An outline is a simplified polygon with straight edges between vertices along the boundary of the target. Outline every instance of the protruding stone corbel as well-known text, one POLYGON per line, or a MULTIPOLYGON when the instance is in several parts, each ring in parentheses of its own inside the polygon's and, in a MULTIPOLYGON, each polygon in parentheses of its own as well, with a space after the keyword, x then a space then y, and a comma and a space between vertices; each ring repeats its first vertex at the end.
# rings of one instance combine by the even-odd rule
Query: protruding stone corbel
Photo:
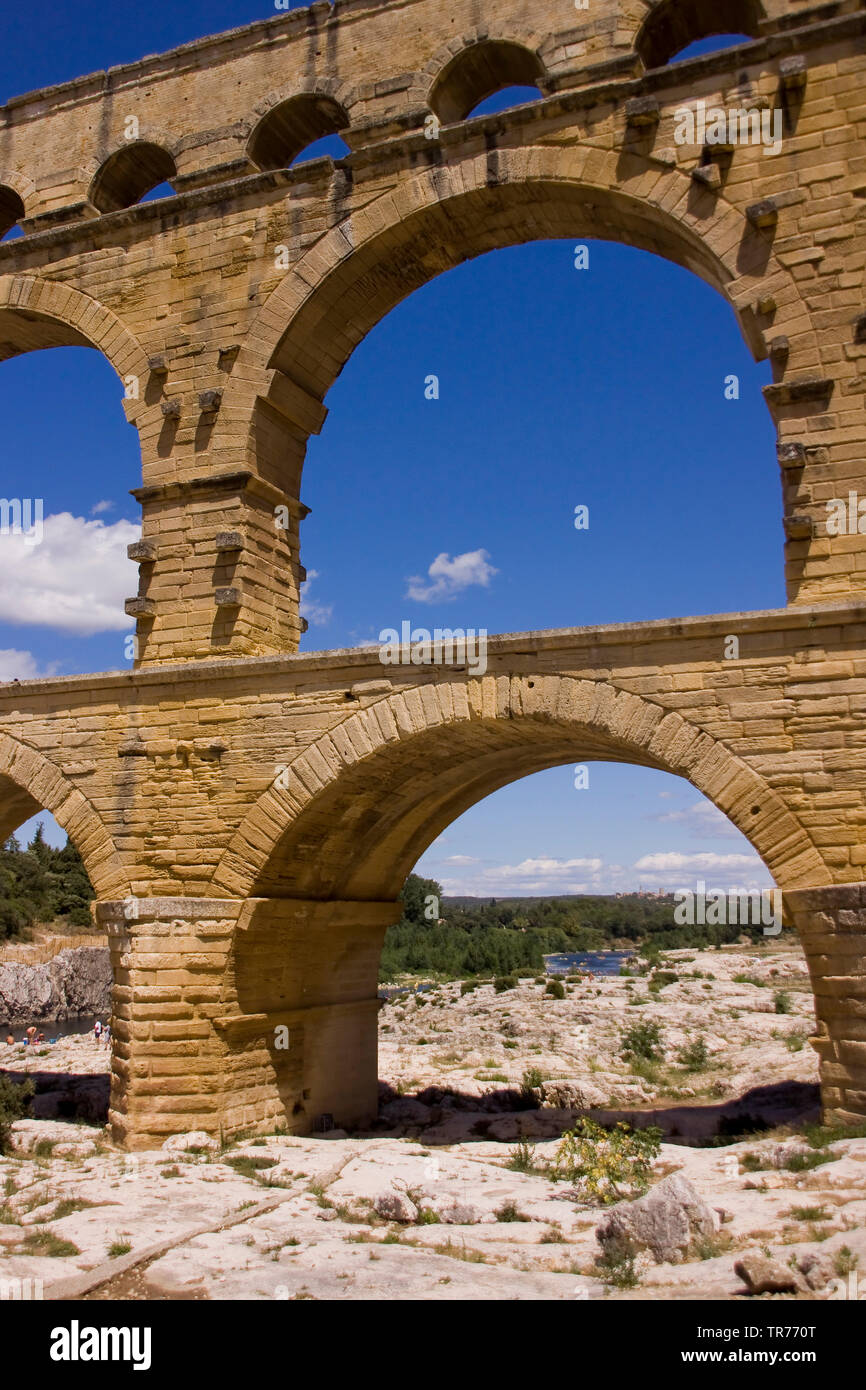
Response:
POLYGON ((169 368, 163 355, 156 355, 148 358, 148 369, 151 374, 158 377, 167 377, 169 368))
POLYGON ((790 352, 790 343, 788 337, 781 335, 770 340, 768 347, 769 355, 772 361, 776 362, 787 360, 790 352))
POLYGON ((829 401, 835 385, 834 380, 810 376, 785 382, 772 384, 762 388, 763 394, 771 408, 775 408, 790 405, 809 404, 814 403, 824 405, 829 401))
POLYGON ((802 468, 806 461, 806 447, 801 441, 778 444, 777 449, 777 457, 781 468, 786 469, 802 468))
POLYGON ((220 587, 215 590, 215 603, 217 608, 230 610, 240 608, 241 604, 241 595, 240 590, 236 587, 220 587))
POLYGON ((215 547, 218 553, 238 552, 244 550, 244 538, 241 532, 237 531, 225 531, 217 534, 215 542, 215 547))
POLYGON ((774 227, 778 219, 778 207, 774 199, 769 198, 750 205, 746 209, 747 219, 756 227, 763 229, 774 227))
POLYGON ((625 108, 626 123, 629 128, 646 129, 657 126, 660 120, 660 107, 657 99, 649 96, 631 98, 626 101, 625 108))
POLYGON ((181 402, 177 399, 171 399, 161 402, 161 409, 163 416, 167 419, 179 419, 181 412, 181 402))
POLYGON ((136 741, 130 741, 120 745, 117 750, 117 757, 147 757, 147 751, 145 743, 136 741))
POLYGON ((788 91, 803 89, 807 83, 807 64, 804 55, 793 55, 781 60, 779 67, 779 74, 782 87, 788 91))
POLYGON ((807 195, 804 189, 792 189, 781 192, 770 197, 750 205, 746 209, 746 217, 755 226, 761 228, 769 228, 776 224, 780 210, 786 207, 795 205, 806 200, 807 195))
POLYGON ((721 186, 721 171, 716 163, 712 162, 694 167, 691 172, 692 180, 714 190, 721 186))
POLYGON ((222 399, 222 390, 205 390, 200 393, 198 399, 199 407, 202 414, 214 414, 219 410, 222 399))
POLYGON ((129 616, 144 620, 153 619, 156 615, 156 609, 152 600, 142 597, 126 598, 124 605, 125 613, 129 616))
POLYGON ((140 540, 127 546, 127 555, 130 560, 140 563, 151 563, 155 561, 156 555, 156 546, 150 541, 140 540))
POLYGON ((810 539, 814 533, 814 524, 811 516, 803 514, 792 514, 784 517, 784 528, 786 536, 790 540, 810 539))

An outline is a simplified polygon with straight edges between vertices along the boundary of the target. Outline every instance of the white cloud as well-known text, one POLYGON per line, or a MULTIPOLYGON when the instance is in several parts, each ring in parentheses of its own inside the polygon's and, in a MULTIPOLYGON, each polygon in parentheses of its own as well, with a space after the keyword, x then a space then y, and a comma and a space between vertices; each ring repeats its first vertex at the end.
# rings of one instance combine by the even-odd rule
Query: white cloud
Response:
POLYGON ((489 564, 489 555, 486 550, 480 549, 451 558, 446 552, 440 553, 429 566, 427 573, 432 583, 426 584, 420 576, 410 577, 406 596, 415 601, 424 603, 452 599, 469 587, 476 585, 487 587, 491 579, 498 571, 489 564))
POLYGON ((114 501, 108 500, 99 500, 91 509, 91 515, 94 516, 113 510, 115 505, 114 501))
POLYGON ((536 858, 523 860, 519 865, 505 865, 483 870, 484 875, 492 878, 563 874, 572 874, 574 869, 598 871, 604 862, 599 858, 580 858, 561 861, 553 858, 536 858))
POLYGON ((324 626, 330 622, 333 610, 333 604, 325 604, 310 595, 309 589, 312 582, 319 578, 319 571, 309 569, 306 580, 300 585, 300 610, 301 616, 305 617, 312 626, 324 626))
POLYGON ((724 870, 737 871, 763 866, 759 857, 755 854, 734 854, 720 855, 713 852, 703 852, 691 854, 672 851, 645 855, 634 864, 635 869, 662 872, 680 871, 707 872, 724 870))
POLYGON ((0 535, 0 620, 17 625, 31 624, 89 637, 95 633, 128 629, 132 624, 124 612, 124 599, 135 590, 135 571, 125 552, 128 545, 140 537, 140 527, 122 519, 108 526, 100 520, 89 521, 66 512, 45 517, 41 542, 33 545, 23 534, 0 535))
MULTIPOLYGON (((518 864, 485 867, 460 883, 454 878, 443 884, 448 892, 459 894, 473 893, 482 896, 507 896, 578 893, 604 891, 597 886, 596 879, 603 866, 603 860, 599 858, 580 858, 561 860, 551 857, 527 858, 518 864)), ((450 862, 455 865, 472 861, 466 856, 452 856, 450 862)))
POLYGON ((703 838, 740 838, 740 832, 714 804, 705 799, 691 804, 686 808, 657 815, 651 818, 661 823, 680 823, 687 827, 691 835, 703 838))
POLYGON ((518 863, 474 868, 477 861, 468 856, 454 855, 442 860, 429 860, 417 867, 416 871, 439 879, 446 894, 452 896, 503 897, 630 893, 638 889, 673 892, 681 888, 694 887, 700 878, 709 888, 729 890, 772 886, 772 879, 757 854, 718 854, 710 852, 687 854, 672 851, 645 855, 632 864, 610 863, 599 857, 560 859, 550 856, 528 858, 518 863), (456 872, 447 878, 437 871, 437 865, 447 866, 456 872))
POLYGON ((37 661, 31 652, 13 649, 1 649, 0 654, 0 681, 6 681, 36 679, 50 676, 56 673, 57 664, 52 664, 44 669, 40 669, 37 661))

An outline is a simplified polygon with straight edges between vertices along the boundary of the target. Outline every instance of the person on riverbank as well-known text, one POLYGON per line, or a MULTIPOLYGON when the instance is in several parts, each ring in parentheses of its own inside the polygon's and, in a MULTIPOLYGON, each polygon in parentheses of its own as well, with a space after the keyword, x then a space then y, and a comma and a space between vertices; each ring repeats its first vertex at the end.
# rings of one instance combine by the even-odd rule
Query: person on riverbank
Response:
POLYGON ((10 1032, 7 1036, 6 1041, 7 1046, 11 1046, 15 1044, 15 1040, 13 1035, 10 1032))
POLYGON ((37 1030, 35 1026, 31 1025, 26 1029, 26 1043, 31 1046, 34 1045, 36 1038, 37 1030))
POLYGON ((102 1026, 101 1021, 97 1019, 94 1024, 93 1030, 95 1043, 99 1045, 101 1040, 102 1030, 102 1026))
POLYGON ((106 1047, 110 1045, 111 1031, 110 1023, 106 1023, 102 1034, 104 1043, 106 1047))

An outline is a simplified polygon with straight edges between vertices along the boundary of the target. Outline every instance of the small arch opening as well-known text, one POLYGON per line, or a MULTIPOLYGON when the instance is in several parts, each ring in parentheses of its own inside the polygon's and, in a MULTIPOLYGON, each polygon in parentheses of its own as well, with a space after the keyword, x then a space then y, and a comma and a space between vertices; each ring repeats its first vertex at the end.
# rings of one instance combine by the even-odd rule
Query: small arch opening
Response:
POLYGON ((22 199, 14 190, 4 185, 0 185, 0 240, 12 239, 13 237, 22 235, 21 228, 17 225, 25 215, 25 209, 22 199))
POLYGON ((722 49, 736 43, 749 42, 758 36, 764 10, 759 0, 728 0, 723 17, 715 0, 660 0, 649 13, 636 41, 636 48, 647 69, 665 66, 674 59, 678 61, 722 49))
POLYGON ((146 199, 173 195, 175 191, 171 182, 176 176, 175 162, 170 154, 160 146, 144 141, 135 141, 118 150, 105 161, 94 179, 89 195, 91 203, 102 213, 128 208, 146 199))
POLYGON ((543 99, 543 94, 537 86, 510 86, 501 89, 483 100, 468 113, 468 117, 497 114, 497 113, 543 99))
POLYGON ((157 185, 142 196, 138 201, 143 203, 157 200, 168 197, 172 197, 176 195, 176 190, 171 183, 166 181, 157 185))
POLYGON ((303 94, 288 99, 269 111, 257 125, 246 148, 250 159, 261 171, 287 168, 293 164, 328 155, 342 159, 349 149, 338 133, 349 126, 349 117, 339 103, 326 96, 303 94))
MULTIPOLYGON (((544 66, 536 53, 517 43, 506 41, 483 40, 465 49, 451 60, 435 80, 428 99, 429 107, 444 125, 462 121, 470 114, 487 114, 478 108, 490 98, 509 89, 530 90, 530 96, 521 95, 520 102, 537 98, 538 82, 545 74, 544 66)), ((506 102, 508 106, 518 104, 513 95, 506 102)))
POLYGON ((668 65, 676 63, 722 51, 751 41, 750 36, 743 34, 715 34, 688 44, 686 48, 672 56, 668 65))
POLYGON ((325 157, 329 157, 335 160, 344 159, 350 152, 349 145, 338 135, 332 133, 312 142, 293 158, 291 167, 325 157))

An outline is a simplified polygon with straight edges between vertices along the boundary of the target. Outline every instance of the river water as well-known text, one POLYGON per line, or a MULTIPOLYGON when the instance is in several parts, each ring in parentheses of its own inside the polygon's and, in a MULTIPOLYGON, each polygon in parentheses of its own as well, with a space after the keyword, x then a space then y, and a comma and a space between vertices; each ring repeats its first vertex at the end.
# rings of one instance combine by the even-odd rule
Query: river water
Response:
MULTIPOLYGON (((635 954, 631 951, 602 951, 552 954, 544 957, 546 973, 551 976, 564 975, 582 970, 601 976, 615 976, 619 974, 620 966, 630 960, 635 954)), ((380 986, 378 993, 380 999, 390 999, 402 994, 423 992, 436 986, 427 983, 410 986, 380 986)), ((517 978, 530 978, 526 972, 518 970, 514 972, 517 978)))
POLYGON ((549 955, 544 958, 547 972, 552 975, 561 975, 583 971, 591 971, 594 975, 605 976, 619 976, 620 966, 633 958, 634 951, 605 951, 594 952, 564 953, 549 955))
MULTIPOLYGON (((61 1037, 84 1034, 92 1031, 97 1015, 77 1015, 63 1020, 53 1020, 37 1019, 32 1021, 38 1033, 44 1033, 46 1042, 53 1041, 61 1037)), ((9 1028, 3 1023, 0 1028, 4 1042, 10 1033, 17 1043, 25 1040, 27 1024, 17 1025, 9 1028)), ((100 1021, 105 1025, 107 1019, 103 1016, 100 1021)))

